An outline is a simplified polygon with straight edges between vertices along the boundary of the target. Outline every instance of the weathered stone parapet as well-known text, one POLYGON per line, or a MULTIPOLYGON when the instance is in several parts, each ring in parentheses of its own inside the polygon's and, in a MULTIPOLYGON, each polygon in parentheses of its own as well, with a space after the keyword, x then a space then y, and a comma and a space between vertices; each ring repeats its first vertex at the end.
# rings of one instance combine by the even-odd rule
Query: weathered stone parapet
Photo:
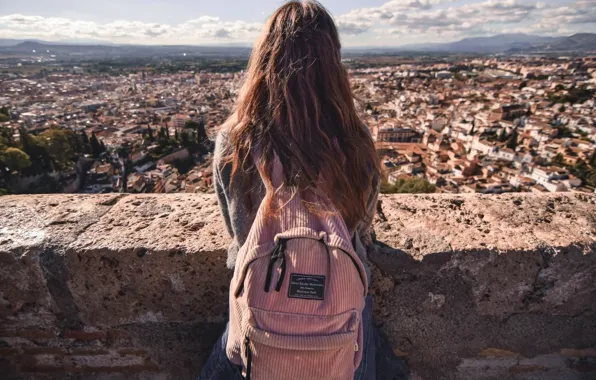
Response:
MULTIPOLYGON (((205 195, 75 195, 9 196, 0 198, 0 372, 10 378, 90 378, 189 379, 196 376, 227 319, 227 291, 231 273, 225 267, 225 252, 229 239, 214 196, 205 195)), ((574 194, 513 194, 497 196, 461 195, 387 196, 382 198, 383 215, 375 220, 376 239, 382 243, 369 252, 373 268, 376 319, 397 352, 409 362, 414 379, 596 379, 596 196, 574 194)))

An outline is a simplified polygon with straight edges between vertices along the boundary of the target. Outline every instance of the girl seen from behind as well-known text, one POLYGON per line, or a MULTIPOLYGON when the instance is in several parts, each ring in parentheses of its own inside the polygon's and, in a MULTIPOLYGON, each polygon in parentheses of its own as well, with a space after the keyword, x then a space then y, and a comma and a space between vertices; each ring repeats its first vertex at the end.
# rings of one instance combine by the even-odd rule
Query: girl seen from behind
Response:
POLYGON ((291 1, 283 5, 270 17, 251 55, 244 85, 239 96, 235 112, 222 127, 218 135, 214 160, 214 182, 223 217, 232 239, 228 252, 228 266, 235 271, 230 290, 230 322, 198 379, 308 380, 347 379, 404 379, 405 371, 372 323, 372 301, 366 294, 371 275, 366 265, 366 247, 370 243, 370 229, 378 194, 380 164, 370 133, 358 117, 346 70, 342 65, 339 35, 333 19, 319 3, 291 1))

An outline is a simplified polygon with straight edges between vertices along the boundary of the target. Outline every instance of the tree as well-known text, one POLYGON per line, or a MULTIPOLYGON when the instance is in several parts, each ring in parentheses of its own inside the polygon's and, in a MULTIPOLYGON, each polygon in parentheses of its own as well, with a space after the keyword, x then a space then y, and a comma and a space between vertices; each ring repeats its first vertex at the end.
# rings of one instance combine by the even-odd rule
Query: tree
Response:
POLYGON ((116 153, 118 157, 121 164, 120 170, 121 176, 121 182, 122 186, 120 190, 122 193, 127 192, 128 188, 128 175, 129 155, 130 153, 129 148, 126 144, 116 149, 116 153))
POLYGON ((405 179, 403 178, 398 179, 394 185, 392 185, 384 182, 381 186, 381 192, 386 194, 395 193, 433 193, 436 191, 436 187, 423 178, 414 177, 405 179))
POLYGON ((189 137, 188 132, 184 131, 182 131, 180 135, 180 140, 183 147, 187 147, 188 148, 191 144, 190 138, 189 137))
POLYGON ((188 121, 185 125, 186 128, 192 129, 196 131, 197 137, 196 143, 201 143, 205 140, 207 139, 207 135, 205 127, 205 123, 203 119, 201 118, 198 122, 191 120, 188 121))
POLYGON ((504 142, 507 141, 507 133, 505 128, 504 127, 501 131, 501 132, 498 139, 500 142, 504 142))
POLYGON ((130 154, 130 150, 128 146, 122 145, 124 146, 121 146, 116 149, 116 153, 119 159, 126 160, 127 160, 130 154))
POLYGON ((17 148, 11 147, 4 150, 0 156, 0 160, 2 160, 7 168, 11 171, 21 171, 31 166, 31 161, 29 155, 17 148))
POLYGON ((99 157, 99 156, 103 151, 103 150, 99 141, 95 133, 96 132, 92 132, 90 141, 91 153, 94 157, 99 157))
MULTIPOLYGON (((559 95, 556 93, 549 93, 548 96, 549 100, 556 103, 572 103, 570 104, 583 103, 590 99, 596 94, 596 90, 588 88, 587 83, 578 88, 574 86, 569 89, 567 93, 563 95, 559 95)), ((559 85, 554 89, 558 92, 559 85)))
POLYGON ((40 134, 39 138, 43 143, 57 170, 64 170, 72 168, 80 155, 84 154, 84 150, 76 133, 70 129, 54 126, 40 134))
POLYGON ((148 139, 149 141, 153 141, 155 140, 153 130, 149 125, 147 128, 147 133, 148 139))
POLYGON ((569 137, 573 137, 573 133, 572 132, 568 127, 564 126, 558 126, 557 129, 558 133, 558 137, 562 138, 569 137))
POLYGON ((462 81, 462 82, 466 80, 466 78, 462 73, 458 72, 454 74, 454 79, 458 81, 462 81))
POLYGON ((179 136, 178 130, 176 128, 175 130, 175 137, 174 135, 175 140, 180 141, 179 136))
POLYGON ((13 137, 13 133, 11 129, 4 127, 0 126, 0 150, 3 146, 7 147, 10 146, 14 146, 15 144, 13 137))
POLYGON ((32 163, 30 167, 25 170, 25 174, 30 175, 36 175, 54 171, 54 164, 51 156, 46 148, 45 142, 39 136, 30 135, 24 127, 19 128, 19 142, 18 147, 29 156, 32 163))
POLYGON ((596 150, 594 150, 590 158, 589 157, 589 162, 590 166, 594 169, 596 169, 596 150))
POLYGON ((514 129, 511 135, 507 144, 507 147, 510 149, 515 150, 515 149, 517 146, 518 135, 517 130, 514 129))
POLYGON ((197 141, 201 143, 207 140, 207 134, 204 119, 203 121, 202 117, 197 128, 197 141))
POLYGON ((3 122, 10 121, 10 113, 8 109, 9 108, 3 107, 1 108, 0 109, 0 122, 3 122))
POLYGON ((596 170, 593 170, 591 174, 587 177, 585 181, 589 186, 596 187, 596 170))
POLYGON ((586 183, 591 186, 596 186, 596 169, 590 168, 586 162, 580 159, 576 162, 574 166, 570 168, 571 173, 586 183))
POLYGON ((167 127, 163 126, 162 126, 159 131, 158 134, 158 139, 164 141, 169 139, 169 132, 167 127))
POLYGON ((81 142, 86 146, 88 146, 90 142, 88 136, 84 130, 82 130, 81 133, 81 142))
POLYGON ((27 130, 23 127, 19 127, 19 139, 20 145, 23 151, 28 154, 31 155, 31 151, 29 134, 27 130))
POLYGON ((558 153, 552 160, 552 164, 559 166, 563 166, 565 162, 564 159, 563 155, 560 153, 558 153))

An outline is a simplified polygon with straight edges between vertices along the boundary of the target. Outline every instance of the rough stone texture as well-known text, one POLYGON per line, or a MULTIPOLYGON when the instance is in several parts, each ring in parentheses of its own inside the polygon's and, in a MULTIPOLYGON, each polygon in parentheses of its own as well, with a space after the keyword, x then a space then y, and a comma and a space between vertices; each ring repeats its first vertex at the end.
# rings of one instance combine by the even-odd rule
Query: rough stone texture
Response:
POLYGON ((70 273, 69 284, 73 298, 79 309, 79 316, 84 323, 100 326, 107 326, 140 322, 190 322, 198 320, 208 323, 224 323, 227 310, 228 281, 230 274, 226 268, 224 251, 228 240, 226 231, 220 218, 217 202, 214 197, 199 197, 191 195, 161 196, 140 195, 123 198, 110 211, 78 237, 67 249, 65 261, 70 273))
MULTIPOLYGON (((190 379, 196 376, 227 319, 227 290, 231 273, 224 267, 228 238, 213 195, 99 195, 7 196, 0 200, 0 377, 14 379, 190 379)), ((373 269, 376 320, 398 354, 409 362, 413 379, 541 379, 596 379, 596 196, 573 194, 513 194, 498 196, 460 195, 382 196, 382 213, 375 222, 377 244, 369 254, 373 269)))
POLYGON ((426 378, 432 378, 440 371, 456 371, 452 378, 471 379, 533 378, 554 379, 596 377, 596 372, 584 376, 573 372, 557 351, 563 347, 593 347, 596 342, 596 209, 594 196, 558 194, 542 196, 516 194, 499 196, 424 196, 383 198, 383 218, 376 221, 377 238, 394 248, 382 247, 371 252, 370 257, 380 270, 376 271, 377 312, 394 346, 407 353, 410 365, 426 378), (554 365, 524 365, 522 359, 554 354, 543 361, 554 365), (486 353, 496 349, 515 352, 510 358, 486 353))

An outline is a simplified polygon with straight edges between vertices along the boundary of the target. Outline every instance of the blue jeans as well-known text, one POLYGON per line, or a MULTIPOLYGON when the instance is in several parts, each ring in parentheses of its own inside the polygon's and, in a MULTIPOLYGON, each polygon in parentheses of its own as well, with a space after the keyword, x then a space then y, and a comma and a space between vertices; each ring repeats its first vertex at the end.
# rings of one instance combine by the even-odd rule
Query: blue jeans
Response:
MULTIPOLYGON (((405 362, 395 356, 390 345, 373 324, 372 307, 372 296, 367 296, 366 301, 365 308, 363 312, 363 340, 364 350, 361 362, 354 375, 354 380, 407 380, 407 368, 405 362)), ((226 348, 228 333, 228 328, 227 326, 222 336, 215 345, 211 354, 204 366, 198 380, 242 380, 243 378, 239 369, 232 363, 228 359, 226 355, 226 348)))

